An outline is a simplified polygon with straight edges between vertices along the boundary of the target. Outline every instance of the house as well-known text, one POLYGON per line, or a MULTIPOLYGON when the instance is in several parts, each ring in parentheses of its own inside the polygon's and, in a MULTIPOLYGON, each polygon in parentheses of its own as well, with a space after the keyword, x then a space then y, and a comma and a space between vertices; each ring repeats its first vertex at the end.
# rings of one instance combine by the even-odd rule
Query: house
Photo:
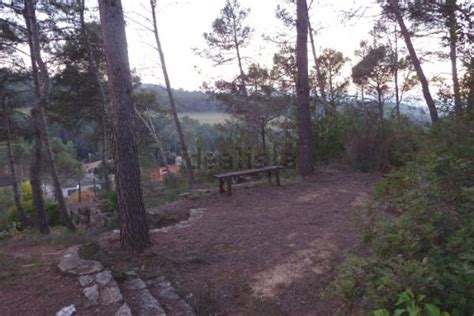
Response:
POLYGON ((86 172, 89 173, 93 174, 97 169, 101 168, 102 164, 102 160, 97 161, 88 163, 84 163, 83 166, 86 172))
POLYGON ((6 187, 10 187, 13 186, 14 182, 13 178, 9 176, 0 176, 0 188, 6 187))
MULTIPOLYGON (((101 190, 103 185, 102 180, 98 179, 93 175, 87 174, 81 179, 68 179, 61 181, 61 186, 63 197, 66 198, 75 192, 79 191, 79 187, 82 191, 93 190, 101 190)), ((55 199, 54 186, 48 183, 43 183, 43 192, 47 198, 51 199, 55 199)))
POLYGON ((150 178, 151 182, 163 182, 166 175, 169 174, 177 174, 179 171, 179 167, 176 165, 171 165, 170 164, 169 169, 165 167, 161 167, 153 170, 150 174, 150 178))

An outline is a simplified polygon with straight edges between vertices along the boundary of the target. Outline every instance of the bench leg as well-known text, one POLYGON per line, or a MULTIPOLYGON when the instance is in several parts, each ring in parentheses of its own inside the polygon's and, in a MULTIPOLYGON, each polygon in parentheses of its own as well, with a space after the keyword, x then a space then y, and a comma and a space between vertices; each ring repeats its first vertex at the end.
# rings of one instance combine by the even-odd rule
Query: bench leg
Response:
POLYGON ((227 187, 228 195, 231 195, 232 194, 231 190, 232 178, 227 178, 227 187))
POLYGON ((224 193, 225 192, 224 189, 224 179, 220 178, 219 181, 219 191, 220 193, 224 193))
POLYGON ((277 186, 280 186, 280 174, 278 168, 275 172, 276 182, 277 186))
POLYGON ((268 182, 271 183, 272 177, 272 172, 270 171, 268 171, 268 182))

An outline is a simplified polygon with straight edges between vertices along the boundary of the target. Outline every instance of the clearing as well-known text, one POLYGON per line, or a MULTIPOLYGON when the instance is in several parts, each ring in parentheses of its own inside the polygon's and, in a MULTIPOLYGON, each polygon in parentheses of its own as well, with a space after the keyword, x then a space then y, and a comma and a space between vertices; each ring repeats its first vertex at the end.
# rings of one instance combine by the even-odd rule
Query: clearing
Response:
MULTIPOLYGON (((115 278, 130 270, 138 272, 145 282, 164 275, 188 301, 199 315, 217 314, 228 315, 332 315, 339 305, 323 295, 324 290, 335 275, 335 270, 346 251, 360 247, 357 229, 354 224, 354 211, 367 201, 378 175, 332 170, 325 170, 312 178, 299 182, 289 183, 283 179, 281 187, 262 185, 236 188, 233 195, 211 193, 197 199, 183 199, 156 210, 168 214, 181 213, 185 210, 200 209, 198 218, 178 228, 152 233, 153 245, 144 255, 137 257, 119 250, 117 242, 110 242, 108 248, 91 254, 114 272, 115 278)), ((44 277, 53 278, 47 273, 54 273, 67 290, 60 298, 69 293, 69 300, 60 300, 53 305, 56 309, 74 303, 81 312, 80 288, 67 278, 63 280, 59 273, 49 267, 44 277), (78 291, 71 290, 76 286, 78 291)), ((32 297, 26 292, 15 292, 15 300, 8 303, 6 311, 2 311, 5 305, 1 304, 0 315, 8 315, 13 311, 19 311, 26 296, 39 314, 51 314, 51 308, 40 310, 35 300, 45 301, 36 295, 32 297)), ((33 280, 28 284, 19 282, 15 287, 33 288, 40 287, 47 292, 56 289, 59 284, 52 280, 39 284, 33 280)), ((0 297, 14 298, 4 292, 12 289, 11 278, 0 278, 0 297)), ((0 248, 5 256, 14 252, 10 242, 8 247, 0 248)), ((35 270, 24 277, 33 278, 35 270)))

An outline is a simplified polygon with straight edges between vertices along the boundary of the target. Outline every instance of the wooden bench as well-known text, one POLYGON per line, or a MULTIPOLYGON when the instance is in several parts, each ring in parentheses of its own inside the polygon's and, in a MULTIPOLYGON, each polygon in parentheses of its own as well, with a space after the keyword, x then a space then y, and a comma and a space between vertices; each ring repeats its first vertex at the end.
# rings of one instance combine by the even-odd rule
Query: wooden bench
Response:
POLYGON ((270 182, 271 180, 273 172, 275 174, 276 184, 280 187, 280 175, 279 171, 284 168, 280 166, 269 166, 265 167, 238 171, 215 175, 214 177, 219 180, 219 184, 220 192, 221 193, 225 192, 224 188, 224 184, 227 183, 227 191, 230 196, 231 194, 232 180, 242 176, 254 175, 263 174, 267 174, 270 182))

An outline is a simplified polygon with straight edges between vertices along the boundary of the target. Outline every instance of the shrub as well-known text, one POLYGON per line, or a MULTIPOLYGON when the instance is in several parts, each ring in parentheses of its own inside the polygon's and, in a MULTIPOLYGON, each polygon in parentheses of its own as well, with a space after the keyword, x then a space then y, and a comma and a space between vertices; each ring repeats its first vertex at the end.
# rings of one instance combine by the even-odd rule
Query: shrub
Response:
POLYGON ((410 316, 449 316, 449 313, 443 312, 436 306, 432 304, 425 303, 424 300, 426 296, 419 294, 415 295, 411 289, 407 289, 402 293, 398 296, 398 300, 396 304, 397 307, 392 315, 387 309, 381 309, 374 311, 373 316, 401 316, 405 315, 410 316))
POLYGON ((110 213, 117 212, 118 210, 118 196, 116 192, 112 191, 108 192, 104 192, 101 197, 101 201, 102 201, 101 205, 103 210, 106 212, 110 213))
POLYGON ((394 118, 385 119, 382 124, 377 113, 374 113, 369 104, 360 104, 358 110, 349 107, 333 116, 328 116, 318 120, 315 127, 316 159, 319 163, 325 163, 339 159, 343 159, 354 168, 362 171, 377 170, 386 170, 392 167, 399 167, 415 156, 420 144, 420 140, 424 138, 424 129, 420 126, 404 117, 400 122, 394 118))
MULTIPOLYGON (((34 218, 33 197, 32 192, 32 188, 30 182, 26 181, 21 184, 21 203, 25 211, 26 215, 30 218, 34 218)), ((51 227, 62 225, 59 210, 56 202, 49 200, 45 200, 44 205, 48 223, 51 227)), ((20 221, 19 216, 17 213, 16 207, 13 204, 8 211, 8 221, 12 227, 13 226, 20 221)))
POLYGON ((365 223, 362 227, 362 236, 372 251, 369 257, 350 256, 341 267, 338 276, 332 286, 334 293, 345 300, 349 307, 353 301, 360 301, 369 309, 382 306, 388 308, 393 307, 398 293, 410 287, 416 293, 424 293, 427 300, 444 310, 452 311, 452 315, 472 315, 474 311, 474 251, 474 198, 472 193, 474 186, 474 137, 465 137, 473 132, 473 117, 448 118, 435 127, 421 145, 421 149, 413 160, 400 169, 393 172, 376 186, 376 193, 381 205, 388 205, 386 213, 373 208, 368 210, 365 223))
MULTIPOLYGON (((87 190, 85 190, 81 191, 81 202, 90 202, 94 200, 95 198, 95 194, 92 188, 87 190)), ((77 190, 70 195, 68 196, 67 201, 69 203, 78 203, 79 201, 79 193, 77 190)))

